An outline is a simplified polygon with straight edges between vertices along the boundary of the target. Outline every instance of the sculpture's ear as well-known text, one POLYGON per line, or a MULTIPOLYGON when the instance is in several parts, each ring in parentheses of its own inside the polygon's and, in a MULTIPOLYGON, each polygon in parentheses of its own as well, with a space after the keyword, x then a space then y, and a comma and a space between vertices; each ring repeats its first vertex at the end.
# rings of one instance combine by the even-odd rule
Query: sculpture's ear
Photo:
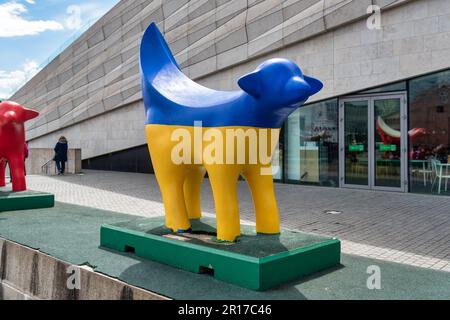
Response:
POLYGON ((241 89, 256 98, 260 98, 262 88, 261 87, 261 78, 260 71, 255 71, 253 72, 248 74, 242 77, 238 80, 238 84, 241 89))
POLYGON ((25 107, 24 112, 24 121, 27 121, 35 118, 39 116, 39 113, 36 111, 30 109, 26 109, 25 107))

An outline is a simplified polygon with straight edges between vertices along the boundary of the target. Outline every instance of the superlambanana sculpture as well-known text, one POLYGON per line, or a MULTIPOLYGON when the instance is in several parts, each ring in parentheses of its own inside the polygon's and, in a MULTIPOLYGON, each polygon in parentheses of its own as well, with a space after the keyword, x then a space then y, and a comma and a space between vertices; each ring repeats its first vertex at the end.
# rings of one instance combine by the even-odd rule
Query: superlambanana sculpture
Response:
POLYGON ((13 191, 26 191, 26 183, 24 171, 25 148, 25 134, 24 123, 38 116, 40 114, 33 110, 28 109, 14 102, 2 102, 0 105, 0 187, 5 186, 5 177, 6 161, 8 161, 11 172, 13 191))
POLYGON ((237 187, 239 176, 243 176, 248 183, 254 202, 257 233, 276 234, 280 232, 279 216, 275 196, 270 162, 279 139, 280 128, 290 114, 305 103, 309 97, 320 91, 323 86, 320 81, 303 75, 300 69, 294 62, 284 59, 271 59, 259 66, 255 71, 240 78, 237 85, 243 90, 231 92, 214 91, 192 81, 181 72, 167 44, 155 24, 151 24, 144 34, 141 46, 142 89, 146 111, 146 135, 155 173, 162 193, 166 216, 166 226, 176 232, 182 232, 190 229, 190 219, 199 219, 201 215, 200 201, 201 185, 207 171, 211 183, 215 202, 217 225, 217 240, 235 241, 240 233, 237 187))

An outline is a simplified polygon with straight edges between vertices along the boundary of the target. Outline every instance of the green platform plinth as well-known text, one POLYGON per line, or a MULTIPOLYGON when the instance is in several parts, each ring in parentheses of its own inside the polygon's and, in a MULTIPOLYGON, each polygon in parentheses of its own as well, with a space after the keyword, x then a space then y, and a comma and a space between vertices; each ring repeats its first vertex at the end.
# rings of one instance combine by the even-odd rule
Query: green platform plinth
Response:
POLYGON ((0 212, 9 211, 25 210, 34 209, 49 208, 54 207, 55 202, 53 194, 33 191, 13 192, 5 188, 0 188, 0 212))
POLYGON ((123 252, 134 252, 137 256, 196 273, 207 273, 213 275, 216 279, 254 290, 263 291, 284 283, 298 279, 335 266, 340 265, 340 240, 286 230, 279 235, 256 235, 254 227, 245 225, 241 226, 242 235, 236 244, 222 244, 214 241, 215 229, 215 220, 206 218, 199 221, 192 221, 193 232, 188 234, 175 234, 163 226, 165 218, 148 218, 111 225, 102 225, 101 230, 101 246, 123 252))

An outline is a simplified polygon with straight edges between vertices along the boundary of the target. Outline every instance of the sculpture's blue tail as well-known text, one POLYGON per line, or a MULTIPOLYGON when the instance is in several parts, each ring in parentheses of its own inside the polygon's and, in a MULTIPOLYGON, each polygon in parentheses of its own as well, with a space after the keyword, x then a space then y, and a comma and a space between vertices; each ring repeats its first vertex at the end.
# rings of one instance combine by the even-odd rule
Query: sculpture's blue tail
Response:
POLYGON ((161 70, 169 66, 173 66, 180 69, 170 49, 161 33, 155 23, 151 23, 145 32, 142 40, 140 52, 140 60, 142 75, 147 81, 151 81, 161 70))

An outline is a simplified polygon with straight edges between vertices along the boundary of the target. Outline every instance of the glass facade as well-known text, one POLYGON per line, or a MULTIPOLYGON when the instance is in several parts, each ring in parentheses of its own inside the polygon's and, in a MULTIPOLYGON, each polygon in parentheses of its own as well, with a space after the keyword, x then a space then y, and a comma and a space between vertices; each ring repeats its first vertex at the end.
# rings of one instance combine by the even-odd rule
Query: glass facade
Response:
POLYGON ((410 192, 441 194, 450 195, 448 184, 450 179, 449 156, 450 130, 450 71, 445 71, 410 80, 409 85, 409 152, 410 192))
POLYGON ((283 127, 280 133, 280 141, 278 146, 274 154, 272 163, 273 167, 273 171, 274 179, 277 182, 282 182, 284 173, 283 170, 283 162, 284 156, 283 158, 284 150, 284 139, 285 141, 284 134, 285 130, 283 127))
POLYGON ((405 81, 401 81, 403 82, 399 82, 379 87, 359 92, 358 94, 366 94, 381 93, 394 92, 405 91, 407 88, 407 82, 405 81))
POLYGON ((382 98, 385 92, 387 97, 393 92, 406 92, 408 99, 407 109, 408 117, 407 140, 405 144, 408 148, 407 157, 408 162, 406 179, 408 180, 410 192, 419 193, 450 195, 450 118, 450 70, 374 88, 355 94, 356 98, 346 98, 343 118, 349 119, 343 123, 343 128, 339 128, 339 102, 341 98, 333 99, 304 106, 291 115, 288 120, 284 132, 284 138, 281 143, 284 157, 279 156, 283 161, 282 176, 276 179, 288 183, 324 186, 339 186, 339 129, 343 130, 343 182, 345 186, 367 186, 369 173, 368 156, 367 152, 370 144, 374 147, 373 154, 375 158, 372 170, 374 185, 378 187, 399 188, 402 183, 400 159, 402 152, 399 144, 392 140, 401 133, 400 99, 382 98), (374 137, 367 137, 369 123, 367 97, 371 96, 374 102, 374 113, 373 117, 374 137), (365 95, 366 99, 357 99, 361 95, 365 95), (373 142, 367 141, 373 138, 373 142))
POLYGON ((285 134, 285 181, 292 183, 326 186, 338 186, 339 172, 339 157, 338 148, 339 144, 338 123, 338 99, 330 100, 306 106, 299 109, 289 117, 286 125, 285 134))

